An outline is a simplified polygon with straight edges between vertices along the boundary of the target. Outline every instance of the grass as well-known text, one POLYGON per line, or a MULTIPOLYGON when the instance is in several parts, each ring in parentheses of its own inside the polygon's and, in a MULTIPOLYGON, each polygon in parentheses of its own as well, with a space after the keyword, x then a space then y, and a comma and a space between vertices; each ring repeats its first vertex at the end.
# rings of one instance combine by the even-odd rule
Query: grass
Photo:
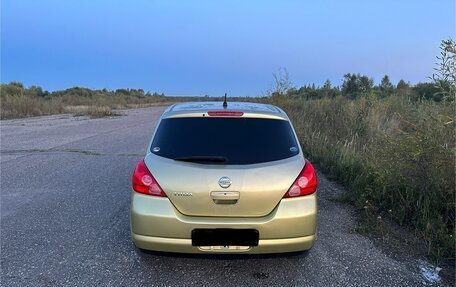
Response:
POLYGON ((116 115, 112 110, 122 109, 146 107, 159 104, 171 103, 180 99, 164 97, 163 95, 138 93, 137 90, 120 90, 116 91, 98 90, 91 90, 83 88, 73 88, 61 91, 51 93, 43 92, 39 88, 35 87, 24 88, 21 84, 17 83, 11 83, 0 85, 0 96, 1 104, 0 115, 1 119, 7 119, 34 116, 38 116, 67 113, 71 113, 77 116, 86 115, 93 117, 102 117, 116 115))
POLYGON ((353 100, 345 98, 306 100, 299 98, 277 96, 270 100, 285 110, 294 124, 304 150, 309 158, 319 163, 319 167, 325 172, 350 188, 349 200, 363 211, 367 204, 370 212, 379 216, 387 216, 402 225, 412 227, 418 237, 425 241, 430 259, 454 259, 455 233, 455 138, 454 103, 410 100, 406 97, 393 96, 383 99, 364 97, 353 100))
POLYGON ((125 99, 120 96, 116 96, 109 98, 106 96, 99 96, 94 98, 78 99, 74 99, 69 97, 47 98, 32 98, 28 96, 3 96, 1 99, 1 109, 0 113, 1 119, 8 119, 34 116, 38 116, 67 113, 71 113, 77 116, 87 115, 93 117, 102 117, 115 115, 114 110, 147 107, 159 104, 171 104, 173 101, 167 99, 139 98, 132 96, 125 99))

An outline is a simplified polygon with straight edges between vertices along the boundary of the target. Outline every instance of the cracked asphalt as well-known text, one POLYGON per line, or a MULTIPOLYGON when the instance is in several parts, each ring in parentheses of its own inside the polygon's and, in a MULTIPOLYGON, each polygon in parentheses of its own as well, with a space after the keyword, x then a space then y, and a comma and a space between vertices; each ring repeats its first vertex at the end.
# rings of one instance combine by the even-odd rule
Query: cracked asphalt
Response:
POLYGON ((158 118, 165 107, 150 108, 124 111, 125 116, 99 119, 61 115, 1 121, 1 286, 260 286, 414 286, 438 284, 426 281, 418 267, 417 260, 409 256, 402 258, 392 257, 366 237, 350 231, 357 224, 353 209, 346 205, 330 200, 345 190, 319 173, 319 210, 318 239, 313 249, 305 254, 270 256, 219 256, 175 255, 156 253, 144 254, 136 250, 130 239, 129 228, 130 178, 135 164, 144 154, 158 118))

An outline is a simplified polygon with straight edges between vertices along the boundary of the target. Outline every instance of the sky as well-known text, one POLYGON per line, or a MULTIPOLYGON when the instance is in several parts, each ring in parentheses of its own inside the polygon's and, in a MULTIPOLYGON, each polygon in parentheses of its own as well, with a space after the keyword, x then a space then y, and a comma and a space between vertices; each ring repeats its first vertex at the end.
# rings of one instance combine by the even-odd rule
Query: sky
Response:
POLYGON ((234 0, 228 1, 74 0, 1 0, 1 82, 19 81, 27 86, 38 85, 50 91, 78 86, 96 89, 139 88, 168 95, 202 95, 219 96, 226 92, 233 96, 260 96, 273 86, 273 74, 282 68, 287 69, 293 84, 298 87, 307 84, 322 85, 327 78, 335 85, 341 85, 344 73, 360 73, 373 77, 377 84, 386 73, 395 84, 402 78, 413 83, 428 81, 433 72, 441 40, 455 36, 455 0, 388 0, 368 1, 364 0, 276 1, 259 0, 243 1, 234 0))

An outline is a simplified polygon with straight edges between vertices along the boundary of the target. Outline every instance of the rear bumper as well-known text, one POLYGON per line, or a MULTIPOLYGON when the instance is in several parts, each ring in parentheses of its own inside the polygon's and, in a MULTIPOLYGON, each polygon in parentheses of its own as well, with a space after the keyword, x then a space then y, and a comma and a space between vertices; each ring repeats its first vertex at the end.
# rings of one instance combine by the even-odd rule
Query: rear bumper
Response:
POLYGON ((250 254, 273 253, 281 253, 301 251, 310 249, 313 245, 315 240, 315 235, 295 238, 275 239, 260 239, 258 246, 253 247, 246 249, 219 249, 213 250, 196 247, 192 245, 191 239, 166 238, 160 237, 152 237, 139 235, 132 233, 132 238, 135 244, 138 248, 157 251, 166 252, 191 253, 246 253, 250 254))
POLYGON ((180 213, 167 198, 154 197, 133 192, 131 206, 131 232, 134 243, 139 248, 158 251, 190 253, 203 253, 207 252, 224 253, 228 252, 241 253, 278 253, 308 250, 313 246, 315 239, 317 215, 316 193, 312 195, 282 200, 268 216, 253 218, 228 218, 187 216, 180 213), (209 249, 204 250, 198 247, 192 246, 191 233, 194 228, 253 228, 259 231, 260 238, 258 246, 245 249, 209 249))

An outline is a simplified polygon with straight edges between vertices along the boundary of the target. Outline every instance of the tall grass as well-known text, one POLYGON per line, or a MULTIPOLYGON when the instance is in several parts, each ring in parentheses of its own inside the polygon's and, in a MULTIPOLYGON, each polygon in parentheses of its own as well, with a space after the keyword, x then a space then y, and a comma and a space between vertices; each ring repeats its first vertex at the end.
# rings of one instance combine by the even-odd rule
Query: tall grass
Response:
POLYGON ((13 83, 9 84, 2 84, 0 87, 0 115, 1 119, 5 119, 66 113, 74 113, 77 115, 87 115, 96 117, 113 115, 112 109, 119 109, 145 107, 161 103, 171 102, 175 100, 158 94, 146 95, 125 94, 103 90, 91 90, 83 88, 74 88, 63 91, 58 91, 51 94, 42 92, 40 88, 40 93, 35 93, 37 87, 24 88, 20 83, 13 83))
POLYGON ((85 98, 65 96, 57 97, 46 97, 46 98, 23 95, 7 95, 1 97, 1 111, 0 113, 1 119, 18 118, 23 117, 48 115, 66 113, 74 113, 78 115, 97 115, 97 111, 103 110, 105 115, 111 115, 113 109, 136 108, 150 106, 159 103, 163 103, 167 102, 171 103, 170 100, 152 97, 144 98, 140 98, 133 96, 108 96, 100 95, 93 98, 85 98))
POLYGON ((304 100, 300 98, 284 97, 278 96, 270 101, 283 108, 293 121, 305 153, 312 159, 318 162, 321 169, 351 188, 352 192, 351 197, 358 207, 372 206, 377 213, 382 213, 401 224, 413 227, 419 237, 423 238, 427 244, 429 255, 434 258, 454 258, 455 234, 455 118, 453 103, 439 103, 431 101, 413 101, 405 97, 394 96, 383 99, 364 97, 353 100, 341 97, 330 99, 304 100))

